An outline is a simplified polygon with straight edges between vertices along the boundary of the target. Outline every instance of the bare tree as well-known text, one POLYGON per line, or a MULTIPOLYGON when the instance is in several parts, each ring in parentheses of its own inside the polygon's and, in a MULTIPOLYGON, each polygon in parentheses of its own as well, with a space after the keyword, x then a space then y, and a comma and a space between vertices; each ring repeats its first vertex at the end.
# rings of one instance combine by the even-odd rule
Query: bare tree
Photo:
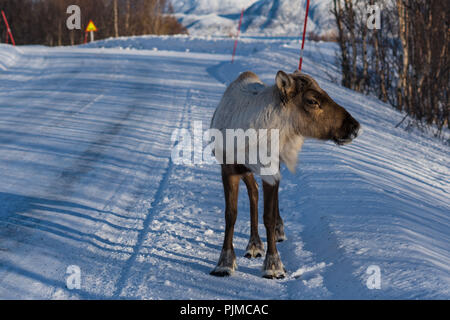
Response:
POLYGON ((382 9, 383 30, 368 30, 365 23, 366 16, 364 1, 354 0, 334 0, 332 12, 336 22, 340 52, 339 58, 342 71, 342 85, 361 92, 374 94, 384 101, 390 103, 399 110, 405 111, 414 119, 424 124, 435 124, 440 131, 445 125, 449 126, 449 99, 448 94, 449 80, 449 48, 450 32, 448 15, 450 4, 446 1, 428 0, 394 0, 370 0, 368 4, 378 4, 382 9))
POLYGON ((341 0, 333 0, 332 14, 333 14, 335 18, 338 31, 337 38, 340 48, 340 53, 341 53, 339 58, 341 66, 342 72, 342 85, 349 88, 351 87, 350 72, 350 66, 348 49, 347 40, 347 35, 345 30, 344 21, 344 12, 341 4, 341 0))
POLYGON ((125 18, 125 31, 128 36, 130 28, 130 23, 131 5, 130 0, 126 0, 125 18))
POLYGON ((119 17, 118 10, 118 2, 117 0, 113 0, 114 19, 114 27, 115 37, 119 37, 119 21, 118 15, 119 17))
MULTIPOLYGON (((93 20, 98 28, 96 39, 119 36, 151 34, 168 34, 187 33, 187 31, 170 12, 170 3, 166 0, 54 0, 0 0, 0 8, 6 12, 17 44, 43 44, 51 46, 56 45, 73 45, 83 43, 84 39, 84 30, 89 20, 93 20), (83 30, 66 30, 66 10, 69 5, 79 5, 82 12, 82 22, 83 30), (124 27, 119 30, 120 25, 124 27)), ((0 36, 4 37, 6 30, 4 24, 0 22, 0 36)))

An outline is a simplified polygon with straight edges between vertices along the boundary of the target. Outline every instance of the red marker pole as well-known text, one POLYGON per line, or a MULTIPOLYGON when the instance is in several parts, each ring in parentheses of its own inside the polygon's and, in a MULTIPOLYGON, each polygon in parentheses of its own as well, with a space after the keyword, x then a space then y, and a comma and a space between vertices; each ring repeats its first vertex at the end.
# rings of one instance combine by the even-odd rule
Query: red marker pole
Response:
MULTIPOLYGON (((2 13, 3 19, 7 28, 7 32, 9 36, 11 39, 13 45, 15 46, 15 42, 10 28, 8 22, 6 18, 6 16, 3 10, 2 9, 2 13)), ((7 37, 7 42, 8 40, 8 35, 7 37)))
POLYGON ((234 60, 236 52, 239 36, 241 28, 244 13, 244 9, 242 9, 242 10, 239 23, 237 35, 234 46, 232 58, 232 62, 230 63, 234 63, 234 60))
POLYGON ((303 56, 304 50, 305 38, 306 34, 307 22, 309 10, 310 0, 307 0, 306 14, 305 16, 304 25, 302 42, 300 58, 299 65, 299 71, 301 71, 302 67, 303 56))

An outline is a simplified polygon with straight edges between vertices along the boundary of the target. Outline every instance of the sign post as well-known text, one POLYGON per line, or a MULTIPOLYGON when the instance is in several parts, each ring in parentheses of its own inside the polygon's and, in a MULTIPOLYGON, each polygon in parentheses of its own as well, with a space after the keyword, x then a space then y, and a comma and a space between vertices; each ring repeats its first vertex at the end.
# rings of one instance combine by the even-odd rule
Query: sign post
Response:
POLYGON ((93 42, 94 40, 94 32, 97 32, 98 30, 96 26, 95 25, 92 20, 90 20, 88 25, 85 31, 86 32, 85 39, 85 44, 87 41, 87 34, 89 31, 90 35, 90 41, 93 42))
POLYGON ((302 42, 300 58, 299 65, 299 71, 301 71, 302 67, 303 56, 304 50, 305 39, 307 24, 309 10, 310 0, 307 0, 306 14, 305 16, 304 25, 302 42))
POLYGON ((9 25, 5 14, 3 10, 1 11, 7 30, 6 43, 8 43, 9 39, 10 37, 12 42, 12 43, 15 47, 15 41, 14 39, 9 25))
POLYGON ((244 9, 243 7, 241 14, 238 29, 233 51, 232 59, 231 63, 235 62, 234 61, 235 56, 238 42, 240 32, 243 18, 244 13, 244 9))

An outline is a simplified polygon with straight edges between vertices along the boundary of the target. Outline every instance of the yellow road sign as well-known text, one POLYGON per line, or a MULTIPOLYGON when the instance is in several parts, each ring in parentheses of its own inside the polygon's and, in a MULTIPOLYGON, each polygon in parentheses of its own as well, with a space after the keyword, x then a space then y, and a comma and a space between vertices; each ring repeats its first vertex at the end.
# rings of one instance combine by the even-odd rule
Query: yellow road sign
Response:
POLYGON ((88 25, 86 29, 86 32, 93 32, 91 31, 95 32, 97 31, 97 27, 95 25, 92 20, 90 20, 88 25))

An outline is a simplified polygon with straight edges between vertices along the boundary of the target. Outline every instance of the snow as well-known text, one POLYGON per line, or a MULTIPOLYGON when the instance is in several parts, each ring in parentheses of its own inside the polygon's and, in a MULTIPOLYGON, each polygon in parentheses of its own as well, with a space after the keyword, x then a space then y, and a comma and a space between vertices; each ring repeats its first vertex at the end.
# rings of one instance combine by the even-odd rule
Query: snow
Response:
POLYGON ((196 0, 171 0, 173 7, 175 12, 182 12, 200 14, 208 14, 214 12, 221 14, 227 14, 234 13, 237 8, 245 8, 258 1, 256 0, 196 0))
MULTIPOLYGON (((249 202, 242 184, 234 242, 239 269, 231 278, 216 278, 209 275, 219 256, 224 232, 223 197, 219 166, 215 165, 175 165, 171 160, 171 133, 178 128, 193 129, 193 121, 201 120, 206 127, 227 85, 242 71, 251 70, 272 84, 277 70, 294 71, 297 65, 299 42, 277 39, 246 39, 239 43, 237 61, 230 65, 233 39, 200 37, 153 37, 149 36, 105 40, 79 47, 51 48, 36 46, 12 47, 0 44, 0 298, 5 299, 299 299, 450 299, 450 222, 448 145, 433 137, 394 127, 404 116, 378 100, 355 93, 329 81, 329 75, 339 80, 339 69, 334 63, 336 44, 307 42, 303 71, 311 74, 336 101, 347 108, 364 126, 364 134, 348 146, 338 147, 331 143, 307 141, 301 154, 296 175, 283 168, 280 195, 280 205, 288 240, 277 245, 289 276, 281 281, 261 278, 262 259, 248 260, 243 257, 249 234, 249 202), (381 289, 368 290, 366 270, 372 265, 379 266, 381 273, 381 289), (80 266, 82 288, 69 290, 66 285, 70 265, 80 266)), ((260 235, 265 239, 260 202, 260 235)))
MULTIPOLYGON (((242 27, 243 35, 252 36, 283 36, 298 37, 303 29, 303 24, 306 6, 306 0, 215 0, 172 0, 175 15, 189 31, 193 35, 203 35, 207 34, 214 35, 228 36, 236 33, 241 10, 245 9, 242 27)), ((330 11, 332 2, 328 0, 313 0, 310 4, 307 32, 313 32, 323 36, 336 28, 330 11)))
POLYGON ((6 46, 4 46, 0 52, 0 70, 5 71, 9 67, 14 64, 22 52, 18 47, 6 46))

